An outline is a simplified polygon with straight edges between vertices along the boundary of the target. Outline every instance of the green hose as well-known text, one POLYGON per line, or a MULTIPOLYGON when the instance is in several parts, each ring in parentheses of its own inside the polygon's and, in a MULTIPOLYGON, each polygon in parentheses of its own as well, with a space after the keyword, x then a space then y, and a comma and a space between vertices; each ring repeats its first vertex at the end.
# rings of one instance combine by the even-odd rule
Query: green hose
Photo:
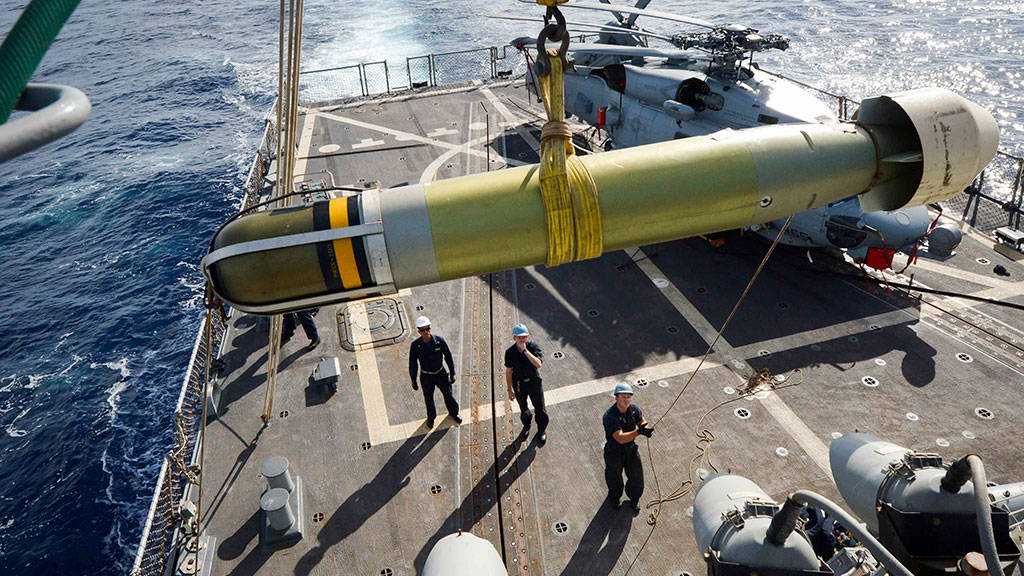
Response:
POLYGON ((32 0, 21 15, 0 47, 0 109, 0 124, 5 123, 44 55, 68 18, 78 5, 80 0, 32 0))

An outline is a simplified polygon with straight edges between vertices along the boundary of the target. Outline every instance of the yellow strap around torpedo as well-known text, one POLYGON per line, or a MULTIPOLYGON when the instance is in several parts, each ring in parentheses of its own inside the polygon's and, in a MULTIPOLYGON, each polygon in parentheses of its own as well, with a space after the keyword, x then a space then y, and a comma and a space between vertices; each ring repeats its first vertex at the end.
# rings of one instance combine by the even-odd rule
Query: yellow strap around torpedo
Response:
POLYGON ((537 4, 545 6, 557 6, 565 3, 569 0, 536 0, 537 4))
POLYGON ((549 266, 598 257, 603 251, 603 241, 600 210, 596 185, 585 166, 574 153, 571 139, 572 133, 564 119, 563 63, 555 50, 548 50, 551 75, 538 77, 542 97, 547 111, 548 119, 542 130, 541 146, 540 187, 545 208, 548 234, 548 253, 545 263, 549 266))

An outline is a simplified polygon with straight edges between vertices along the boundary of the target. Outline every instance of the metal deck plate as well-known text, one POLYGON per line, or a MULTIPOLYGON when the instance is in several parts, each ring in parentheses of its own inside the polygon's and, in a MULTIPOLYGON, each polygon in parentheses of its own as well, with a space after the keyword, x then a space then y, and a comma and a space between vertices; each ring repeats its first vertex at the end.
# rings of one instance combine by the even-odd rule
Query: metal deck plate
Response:
POLYGON ((365 302, 365 312, 366 326, 362 325, 362 316, 350 314, 348 306, 340 306, 337 315, 337 321, 340 343, 343 348, 350 351, 366 346, 373 347, 384 346, 401 341, 410 333, 410 325, 404 304, 399 298, 386 297, 365 302))

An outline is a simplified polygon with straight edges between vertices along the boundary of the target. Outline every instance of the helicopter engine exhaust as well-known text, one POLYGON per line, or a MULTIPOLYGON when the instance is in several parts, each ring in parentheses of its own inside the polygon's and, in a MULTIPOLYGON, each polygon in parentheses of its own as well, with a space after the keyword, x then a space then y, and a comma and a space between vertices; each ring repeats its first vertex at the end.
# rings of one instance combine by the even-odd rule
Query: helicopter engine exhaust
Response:
MULTIPOLYGON (((722 132, 581 157, 599 192, 603 252, 765 223, 858 194, 866 210, 888 210, 938 201, 958 194, 994 156, 998 142, 996 123, 987 111, 950 91, 931 88, 865 100, 854 124, 782 124, 722 132)), ((202 267, 216 294, 225 302, 246 312, 271 314, 392 293, 397 289, 545 263, 548 251, 546 213, 540 192, 537 165, 521 167, 384 190, 375 189, 306 206, 263 210, 237 218, 217 231, 202 267)))

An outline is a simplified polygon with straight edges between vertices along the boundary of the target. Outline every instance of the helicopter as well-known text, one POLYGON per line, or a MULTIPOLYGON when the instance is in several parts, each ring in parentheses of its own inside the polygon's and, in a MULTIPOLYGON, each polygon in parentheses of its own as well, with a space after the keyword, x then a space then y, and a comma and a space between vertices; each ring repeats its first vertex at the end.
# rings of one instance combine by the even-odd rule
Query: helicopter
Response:
MULTIPOLYGON (((566 22, 569 32, 598 35, 597 42, 571 42, 567 47, 574 63, 564 74, 565 111, 606 135, 605 149, 636 146, 668 140, 721 133, 763 125, 805 122, 839 125, 840 119, 814 95, 792 82, 762 70, 754 62, 754 53, 789 49, 789 38, 741 25, 717 25, 705 20, 646 9, 650 0, 638 0, 635 6, 616 5, 604 0, 600 3, 569 1, 559 8, 609 12, 616 18, 604 24, 566 22), (641 28, 635 24, 639 16, 696 27, 700 31, 665 34, 641 28), (651 46, 652 41, 667 43, 667 47, 651 46)), ((893 211, 864 212, 856 195, 794 216, 779 242, 796 247, 844 250, 855 262, 879 269, 891 269, 896 251, 910 255, 911 260, 919 254, 943 261, 953 255, 962 238, 960 230, 949 224, 937 226, 938 219, 932 219, 926 205, 893 211), (917 250, 923 244, 928 251, 917 250)), ((746 229, 773 241, 785 221, 775 221, 746 229)), ((534 39, 523 37, 509 43, 524 52, 534 47, 534 39)), ((493 18, 541 22, 539 18, 492 14, 493 18)))

